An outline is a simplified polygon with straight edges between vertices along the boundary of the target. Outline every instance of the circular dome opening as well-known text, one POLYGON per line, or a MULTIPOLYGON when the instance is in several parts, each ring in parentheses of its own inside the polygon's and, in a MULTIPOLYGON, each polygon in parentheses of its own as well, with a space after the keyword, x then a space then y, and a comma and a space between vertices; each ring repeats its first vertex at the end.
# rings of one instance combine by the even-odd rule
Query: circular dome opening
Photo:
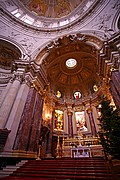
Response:
POLYGON ((75 59, 71 58, 67 60, 66 59, 66 64, 67 68, 72 69, 76 67, 77 63, 77 61, 75 59))

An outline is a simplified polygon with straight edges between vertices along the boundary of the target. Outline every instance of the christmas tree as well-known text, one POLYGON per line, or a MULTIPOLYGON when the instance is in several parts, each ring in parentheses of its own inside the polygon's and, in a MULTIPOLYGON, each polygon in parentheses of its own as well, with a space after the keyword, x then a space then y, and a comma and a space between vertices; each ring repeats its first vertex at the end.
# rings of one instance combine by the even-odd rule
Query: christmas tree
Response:
POLYGON ((120 111, 118 109, 114 110, 114 107, 110 105, 110 99, 109 101, 106 97, 102 97, 101 106, 101 110, 100 108, 101 115, 99 119, 101 128, 101 131, 99 132, 100 140, 104 150, 106 156, 110 155, 114 158, 120 159, 120 111))

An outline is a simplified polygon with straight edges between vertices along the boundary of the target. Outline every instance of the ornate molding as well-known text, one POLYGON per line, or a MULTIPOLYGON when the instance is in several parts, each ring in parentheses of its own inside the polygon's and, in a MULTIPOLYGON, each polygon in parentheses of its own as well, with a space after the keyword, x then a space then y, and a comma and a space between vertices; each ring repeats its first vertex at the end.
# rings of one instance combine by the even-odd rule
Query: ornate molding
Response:
MULTIPOLYGON (((99 1, 91 1, 88 5, 88 0, 86 0, 80 4, 78 8, 75 8, 74 12, 73 12, 69 15, 62 18, 57 19, 41 17, 36 16, 36 15, 28 10, 25 6, 20 3, 22 2, 17 1, 17 5, 13 0, 13 5, 9 3, 5 2, 6 6, 6 9, 2 9, 2 11, 8 15, 17 22, 21 23, 21 25, 23 25, 32 29, 37 29, 37 30, 45 32, 45 31, 54 32, 55 32, 57 28, 57 30, 63 30, 69 27, 74 26, 75 23, 80 23, 80 21, 86 19, 86 17, 89 13, 90 16, 90 12, 98 8, 99 4, 99 1), (26 23, 25 23, 18 18, 15 17, 6 10, 7 8, 10 9, 10 6, 14 6, 15 9, 19 8, 21 8, 23 12, 24 10, 24 14, 26 14, 36 20, 35 21, 33 24, 34 25, 30 25, 26 23), (37 23, 35 22, 39 19, 40 22, 42 22, 42 27, 40 27, 36 26, 37 23), (60 22, 66 21, 66 19, 68 19, 68 23, 62 26, 60 22), (52 27, 52 26, 54 23, 58 25, 54 27, 52 27), (75 20, 72 20, 73 19, 75 20)), ((63 2, 62 7, 64 3, 65 5, 65 2, 63 2)), ((104 5, 105 3, 101 4, 104 5)))
POLYGON ((53 49, 56 48, 54 49, 59 48, 61 48, 59 47, 67 45, 73 42, 80 41, 86 42, 87 40, 87 36, 83 35, 85 34, 77 33, 79 34, 73 34, 61 37, 49 43, 46 47, 46 51, 49 52, 53 49))
MULTIPOLYGON (((92 2, 91 0, 92 4, 93 2, 92 6, 88 7, 87 2, 87 0, 82 3, 83 7, 84 8, 79 8, 75 14, 73 15, 74 19, 71 23, 71 21, 68 16, 68 24, 62 26, 58 26, 60 25, 60 20, 64 21, 62 20, 63 19, 57 20, 55 20, 57 25, 56 27, 52 27, 53 21, 53 19, 46 19, 42 18, 42 20, 43 27, 35 27, 33 23, 33 25, 30 25, 26 23, 15 17, 6 10, 8 8, 2 7, 1 10, 1 15, 5 17, 6 15, 8 20, 8 17, 10 22, 10 23, 14 24, 17 28, 18 24, 20 28, 26 32, 31 31, 31 33, 38 35, 46 35, 49 37, 50 35, 57 34, 57 35, 61 34, 65 33, 64 34, 68 33, 68 30, 70 33, 72 29, 79 30, 86 26, 86 27, 90 27, 89 26, 91 27, 86 29, 92 29, 94 28, 90 26, 95 26, 94 21, 96 24, 96 29, 98 30, 102 27, 105 33, 108 34, 110 34, 106 32, 106 23, 105 24, 106 19, 106 15, 109 17, 110 12, 113 12, 114 15, 117 10, 118 10, 119 6, 119 2, 106 0, 96 1, 92 2), (101 16, 101 19, 100 19, 99 20, 101 21, 101 25, 99 26, 98 22, 98 18, 101 16), (102 18, 104 20, 104 24, 102 21, 102 18), (43 23, 43 22, 47 21, 47 23, 43 23), (104 14, 102 13, 103 11, 104 13, 104 14), (98 15, 99 13, 99 17, 98 15), (76 17, 77 15, 77 19, 76 17), (104 25, 104 29, 103 27, 104 25)), ((30 17, 36 18, 36 15, 25 8, 24 10, 28 13, 30 13, 30 17)), ((107 28, 107 31, 110 30, 109 32, 111 33, 111 27, 109 28, 107 28)), ((108 24, 111 24, 111 19, 110 17, 108 24)), ((38 20, 38 16, 37 15, 37 19, 35 22, 38 20)), ((24 7, 25 6, 22 6, 22 10, 24 7)), ((64 20, 65 20, 66 17, 64 17, 64 20)), ((22 3, 18 3, 19 5, 22 3)), ((108 18, 107 19, 108 22, 108 18)))
POLYGON ((40 67, 41 63, 43 67, 49 66, 49 61, 48 63, 47 57, 50 61, 52 60, 60 56, 62 52, 62 55, 66 53, 74 51, 79 52, 81 49, 81 45, 85 45, 87 46, 91 45, 91 48, 89 54, 90 52, 92 56, 93 55, 97 57, 97 50, 102 48, 103 43, 101 39, 100 39, 95 36, 90 35, 86 34, 78 33, 74 33, 67 35, 59 37, 59 38, 52 41, 47 44, 44 49, 41 50, 37 56, 35 60, 35 64, 40 67), (59 48, 62 48, 65 47, 64 52, 59 48), (52 54, 49 58, 50 53, 51 53, 54 52, 53 56, 52 58, 52 54), (51 57, 51 60, 50 59, 51 57))

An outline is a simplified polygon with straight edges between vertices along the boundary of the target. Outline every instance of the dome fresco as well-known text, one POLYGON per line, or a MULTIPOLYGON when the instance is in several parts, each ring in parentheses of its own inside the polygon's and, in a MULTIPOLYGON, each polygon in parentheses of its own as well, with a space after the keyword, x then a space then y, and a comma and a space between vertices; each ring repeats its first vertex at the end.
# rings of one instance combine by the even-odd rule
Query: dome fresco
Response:
POLYGON ((99 3, 100 3, 99 0, 25 0, 15 0, 17 1, 11 0, 11 4, 8 5, 6 1, 5 5, 8 12, 9 12, 24 23, 31 25, 33 27, 44 30, 54 30, 64 28, 67 26, 70 26, 70 28, 73 24, 81 19, 83 20, 89 12, 96 9, 99 3))
POLYGON ((28 0, 26 4, 25 0, 21 0, 21 2, 25 4, 25 6, 31 10, 32 11, 36 13, 38 14, 36 15, 43 16, 49 18, 60 18, 69 14, 76 8, 78 7, 78 5, 84 0, 31 0, 33 1, 29 0, 28 0))

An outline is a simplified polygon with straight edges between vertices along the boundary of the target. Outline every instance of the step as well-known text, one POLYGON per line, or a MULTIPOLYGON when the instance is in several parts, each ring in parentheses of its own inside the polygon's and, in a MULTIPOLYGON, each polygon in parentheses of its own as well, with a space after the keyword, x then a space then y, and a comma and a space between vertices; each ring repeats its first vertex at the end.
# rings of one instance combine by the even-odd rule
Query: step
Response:
POLYGON ((22 166, 24 165, 22 164, 24 164, 29 160, 23 160, 21 161, 15 165, 8 165, 1 170, 0 171, 0 178, 3 177, 9 176, 11 174, 15 171, 22 166))
POLYGON ((97 175, 91 174, 78 174, 80 175, 74 174, 64 174, 66 173, 62 174, 61 173, 60 171, 58 174, 54 173, 56 174, 44 173, 39 174, 41 175, 37 174, 30 174, 32 173, 28 174, 27 173, 22 175, 21 173, 18 173, 14 175, 15 174, 11 174, 11 176, 15 176, 18 177, 16 176, 25 177, 29 177, 29 179, 33 177, 36 178, 46 177, 53 178, 57 178, 55 179, 60 178, 62 179, 63 177, 64 179, 66 178, 71 179, 71 178, 75 179, 79 179, 80 180, 84 178, 84 179, 86 178, 87 180, 90 179, 97 179, 95 180, 101 179, 103 180, 104 179, 108 180, 108 176, 106 175, 99 175, 99 177, 97 173, 97 175))

